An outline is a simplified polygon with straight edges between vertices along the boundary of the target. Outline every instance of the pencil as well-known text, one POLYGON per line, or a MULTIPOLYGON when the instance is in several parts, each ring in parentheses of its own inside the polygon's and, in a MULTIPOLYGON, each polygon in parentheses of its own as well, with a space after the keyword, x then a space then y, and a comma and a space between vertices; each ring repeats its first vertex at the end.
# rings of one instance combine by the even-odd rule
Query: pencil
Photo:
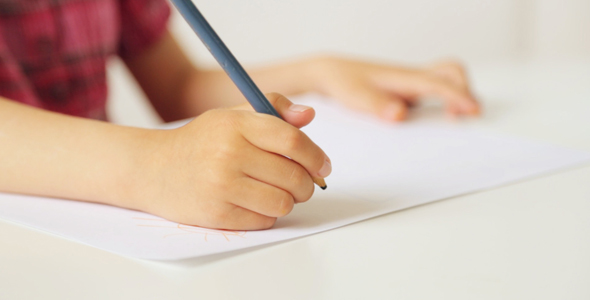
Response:
MULTIPOLYGON (((247 100, 256 112, 272 115, 281 119, 282 118, 244 69, 224 43, 197 8, 191 0, 170 0, 211 53, 223 69, 247 100)), ((312 176, 314 183, 324 190, 328 187, 323 178, 316 178, 312 176)))

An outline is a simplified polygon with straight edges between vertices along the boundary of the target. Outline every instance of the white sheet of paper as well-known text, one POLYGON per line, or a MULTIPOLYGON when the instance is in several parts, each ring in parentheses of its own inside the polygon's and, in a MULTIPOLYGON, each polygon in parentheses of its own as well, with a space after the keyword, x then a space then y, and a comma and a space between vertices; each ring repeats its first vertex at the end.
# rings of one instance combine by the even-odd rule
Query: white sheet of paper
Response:
POLYGON ((279 220, 272 230, 247 232, 213 230, 177 224, 145 213, 91 203, 7 194, 0 194, 0 218, 29 226, 125 256, 158 260, 177 260, 220 253, 295 238, 331 229, 372 217, 426 203, 505 184, 590 161, 590 154, 558 147, 462 129, 457 126, 437 126, 419 122, 397 125, 384 124, 324 103, 316 99, 302 99, 316 108, 317 114, 316 120, 303 130, 327 152, 333 162, 333 173, 327 180, 329 188, 325 191, 317 190, 309 202, 297 205, 291 214, 279 220))

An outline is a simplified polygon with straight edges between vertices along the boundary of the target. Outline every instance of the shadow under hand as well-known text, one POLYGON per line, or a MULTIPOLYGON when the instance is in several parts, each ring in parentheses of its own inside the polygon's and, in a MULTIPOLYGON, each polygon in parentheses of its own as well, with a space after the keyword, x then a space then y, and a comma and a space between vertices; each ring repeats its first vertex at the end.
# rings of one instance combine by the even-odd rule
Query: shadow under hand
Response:
POLYGON ((249 236, 260 234, 266 235, 270 233, 281 238, 277 241, 264 244, 217 254, 202 257, 185 259, 177 261, 167 261, 162 264, 174 267, 187 268, 203 266, 215 262, 280 244, 301 237, 343 226, 383 214, 383 209, 387 203, 382 201, 372 201, 364 200, 358 197, 331 191, 322 191, 315 194, 311 200, 305 203, 297 204, 292 213, 285 217, 278 219, 274 227, 266 231, 252 231, 248 232, 249 236))
POLYGON ((466 116, 462 116, 454 119, 446 113, 444 106, 438 101, 427 101, 409 110, 408 122, 423 122, 431 124, 448 124, 451 119, 451 121, 462 120, 476 120, 484 118, 487 122, 494 121, 509 113, 513 109, 510 104, 505 101, 498 99, 494 100, 488 100, 484 103, 480 102, 481 108, 481 115, 476 117, 466 116))
POLYGON ((337 227, 371 217, 379 215, 386 204, 382 202, 365 200, 358 197, 336 192, 320 192, 309 201, 305 203, 297 204, 292 213, 285 217, 279 219, 273 228, 275 230, 296 230, 314 228, 321 230, 326 230, 330 228, 337 227))

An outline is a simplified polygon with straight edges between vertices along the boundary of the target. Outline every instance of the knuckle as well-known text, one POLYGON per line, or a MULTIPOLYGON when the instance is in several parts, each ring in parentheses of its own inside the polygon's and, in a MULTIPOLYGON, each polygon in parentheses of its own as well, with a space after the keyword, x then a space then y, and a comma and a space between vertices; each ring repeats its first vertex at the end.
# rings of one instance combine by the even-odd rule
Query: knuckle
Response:
POLYGON ((293 163, 292 165, 292 169, 290 173, 289 180, 293 185, 294 186, 298 187, 304 184, 308 181, 309 174, 299 165, 297 165, 293 163))
POLYGON ((214 153, 214 157, 225 162, 229 162, 236 161, 240 155, 239 147, 236 147, 235 143, 233 141, 229 140, 221 143, 217 146, 214 153))
POLYGON ((226 126, 224 127, 229 128, 233 129, 237 128, 241 120, 241 113, 240 111, 230 110, 216 110, 219 112, 212 117, 214 117, 217 124, 217 126, 226 126))
POLYGON ((199 118, 206 120, 210 127, 211 127, 217 131, 222 130, 233 129, 237 128, 241 121, 244 111, 224 109, 212 109, 200 115, 199 118))
POLYGON ((277 214, 278 217, 282 217, 288 215, 292 210, 294 206, 294 200, 292 196, 288 193, 286 192, 282 192, 282 195, 276 200, 278 201, 277 214))
POLYGON ((294 128, 291 129, 284 133, 284 143, 283 141, 284 147, 288 150, 296 150, 300 148, 304 142, 304 136, 302 132, 294 128))
POLYGON ((434 95, 438 95, 442 94, 446 92, 447 88, 443 82, 437 78, 435 77, 429 77, 425 78, 425 92, 428 94, 434 95))
POLYGON ((465 69, 462 63, 457 60, 452 60, 447 63, 447 65, 448 67, 453 70, 459 72, 464 72, 465 70, 465 69))
POLYGON ((313 194, 314 188, 312 179, 308 172, 299 165, 294 165, 292 170, 290 174, 289 180, 292 184, 293 188, 297 190, 297 195, 295 201, 298 203, 305 202, 310 199, 313 194))
MULTIPOLYGON (((230 202, 225 198, 228 198, 235 189, 236 184, 239 184, 238 180, 234 177, 231 170, 224 166, 219 167, 207 167, 203 182, 205 184, 204 188, 206 192, 212 195, 216 195, 217 198, 223 202, 230 202)), ((226 162, 229 164, 232 162, 226 162)))
POLYGON ((228 112, 228 111, 220 109, 213 109, 205 112, 198 117, 203 118, 205 118, 214 121, 218 120, 222 118, 229 113, 228 112))
POLYGON ((316 57, 314 61, 315 65, 317 66, 320 71, 330 71, 336 69, 338 69, 347 63, 348 61, 341 57, 335 56, 328 54, 324 54, 316 57))
POLYGON ((298 202, 301 203, 307 202, 313 195, 315 188, 313 181, 305 185, 304 191, 303 195, 301 199, 298 199, 298 202))
POLYGON ((211 158, 215 160, 231 161, 236 159, 241 156, 240 147, 241 138, 237 128, 239 125, 239 117, 235 114, 229 114, 220 114, 212 125, 212 126, 216 127, 209 131, 212 132, 211 139, 213 139, 209 145, 203 145, 203 148, 209 149, 208 152, 211 158))
POLYGON ((277 109, 279 112, 290 106, 291 102, 289 99, 282 95, 277 93, 269 93, 271 94, 267 94, 267 98, 273 107, 277 109))
POLYGON ((466 77, 466 70, 463 64, 461 63, 457 60, 450 60, 442 63, 435 69, 438 70, 438 71, 453 77, 457 78, 461 78, 466 77))
POLYGON ((267 93, 266 96, 267 100, 274 106, 281 98, 284 98, 284 96, 278 93, 274 93, 275 92, 271 93, 267 93))
POLYGON ((433 92, 435 82, 435 77, 430 74, 424 73, 415 73, 417 74, 412 74, 409 78, 411 79, 410 80, 422 94, 432 94, 433 92))

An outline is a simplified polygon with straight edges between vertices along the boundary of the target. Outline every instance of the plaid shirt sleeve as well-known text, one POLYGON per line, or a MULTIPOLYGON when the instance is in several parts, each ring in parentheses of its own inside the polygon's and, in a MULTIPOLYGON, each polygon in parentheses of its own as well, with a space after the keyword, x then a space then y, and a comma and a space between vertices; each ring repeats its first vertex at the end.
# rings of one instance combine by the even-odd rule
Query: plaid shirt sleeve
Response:
POLYGON ((118 50, 119 56, 123 58, 131 57, 140 53, 159 40, 166 30, 167 24, 170 14, 170 8, 166 0, 120 0, 121 22, 121 33, 120 46, 118 50))

